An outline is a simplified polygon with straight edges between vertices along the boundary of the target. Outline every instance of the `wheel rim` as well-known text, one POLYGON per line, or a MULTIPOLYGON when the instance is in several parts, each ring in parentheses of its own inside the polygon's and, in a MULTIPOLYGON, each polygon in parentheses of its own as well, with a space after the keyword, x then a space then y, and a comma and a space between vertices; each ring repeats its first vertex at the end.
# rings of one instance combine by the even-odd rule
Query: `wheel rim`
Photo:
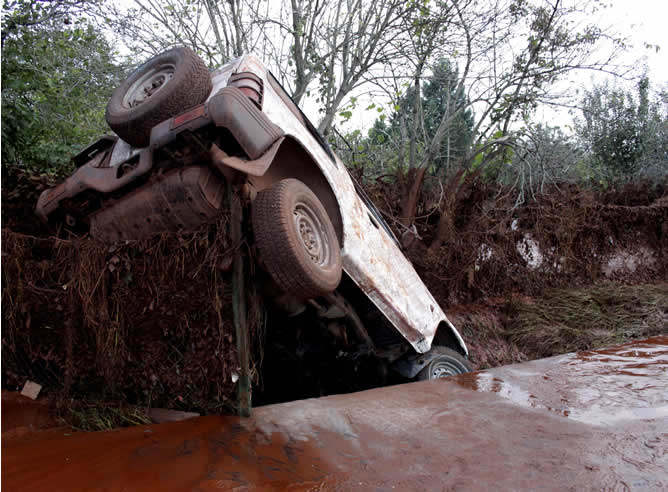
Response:
POLYGON ((300 243, 313 262, 320 267, 325 267, 329 266, 332 257, 328 235, 322 223, 314 211, 305 202, 298 202, 295 207, 293 213, 293 219, 300 243))
POLYGON ((139 106, 166 86, 170 82, 174 75, 176 67, 172 64, 163 64, 151 69, 145 73, 130 86, 123 99, 122 104, 125 108, 133 108, 139 106))
POLYGON ((448 359, 438 359, 431 363, 429 375, 431 379, 438 379, 456 375, 461 374, 466 371, 461 368, 455 361, 448 359))

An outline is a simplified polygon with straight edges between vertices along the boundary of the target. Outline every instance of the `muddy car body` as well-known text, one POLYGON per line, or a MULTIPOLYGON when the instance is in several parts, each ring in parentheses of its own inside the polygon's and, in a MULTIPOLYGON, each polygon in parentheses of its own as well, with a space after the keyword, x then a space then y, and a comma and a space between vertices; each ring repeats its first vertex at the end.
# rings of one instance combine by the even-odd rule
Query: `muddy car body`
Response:
MULTIPOLYGON (((337 289, 303 290, 292 296, 269 265, 264 265, 278 285, 285 305, 296 312, 305 305, 315 306, 324 318, 342 316, 352 321, 353 329, 365 345, 387 359, 399 362, 398 371, 413 377, 439 354, 431 345, 447 346, 464 361, 467 354, 466 345, 402 252, 395 237, 377 210, 352 179, 343 163, 334 153, 264 65, 254 55, 244 55, 210 74, 210 89, 204 101, 193 107, 182 108, 157 123, 144 122, 146 136, 139 139, 136 129, 115 129, 122 138, 104 137, 74 158, 79 169, 60 186, 43 192, 35 211, 45 220, 64 220, 71 228, 84 227, 94 237, 109 242, 126 239, 141 239, 166 230, 187 230, 214 218, 225 204, 223 183, 227 180, 252 204, 256 240, 261 234, 255 221, 257 203, 279 184, 297 180, 311 190, 322 205, 336 237, 328 240, 333 250, 326 254, 339 255, 343 272, 401 336, 404 350, 385 350, 374 341, 373 333, 337 289)), ((173 69, 173 62, 152 68, 149 62, 137 70, 148 74, 126 84, 121 110, 132 111, 139 92, 142 100, 156 85, 173 83, 163 75, 173 69)), ((323 231, 316 213, 312 218, 307 207, 302 217, 295 211, 295 227, 308 234, 309 226, 323 231)), ((323 256, 316 242, 311 258, 323 256)), ((271 255, 260 251, 260 261, 271 255)))

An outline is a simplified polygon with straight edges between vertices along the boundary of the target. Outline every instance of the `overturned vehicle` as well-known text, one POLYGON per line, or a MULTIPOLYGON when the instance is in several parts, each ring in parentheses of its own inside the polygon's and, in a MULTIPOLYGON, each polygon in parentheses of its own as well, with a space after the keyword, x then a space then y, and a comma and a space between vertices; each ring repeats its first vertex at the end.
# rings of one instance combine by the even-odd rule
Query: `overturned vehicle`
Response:
POLYGON ((352 352, 371 354, 407 378, 433 379, 470 371, 466 345, 404 255, 388 225, 343 164, 265 66, 252 55, 241 56, 211 73, 193 51, 181 46, 158 55, 139 67, 112 95, 105 116, 115 135, 103 137, 74 158, 77 169, 69 179, 40 195, 35 212, 45 221, 62 222, 71 230, 86 232, 104 242, 143 239, 165 231, 187 231, 213 219, 224 209, 226 183, 230 183, 250 207, 251 241, 264 276, 266 295, 289 316, 309 311, 352 352))

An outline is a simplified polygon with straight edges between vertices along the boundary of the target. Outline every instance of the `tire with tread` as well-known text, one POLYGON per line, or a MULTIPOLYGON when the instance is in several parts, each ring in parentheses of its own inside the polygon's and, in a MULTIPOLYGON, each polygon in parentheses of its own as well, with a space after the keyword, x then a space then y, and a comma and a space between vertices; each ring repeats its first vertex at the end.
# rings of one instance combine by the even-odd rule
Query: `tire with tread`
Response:
POLYGON ((269 274, 282 290, 304 300, 333 292, 339 284, 342 273, 342 262, 339 245, 334 227, 323 205, 314 193, 301 181, 292 178, 279 181, 259 193, 252 205, 252 225, 256 243, 260 258, 269 274), (313 256, 307 246, 307 239, 313 239, 313 234, 304 239, 304 230, 300 230, 300 213, 310 214, 307 224, 315 224, 316 234, 320 242, 317 256, 313 256))
POLYGON ((471 365, 468 359, 455 350, 447 347, 439 346, 432 346, 430 352, 437 352, 439 356, 431 360, 424 369, 421 370, 415 378, 420 381, 438 379, 444 377, 448 377, 452 375, 467 373, 473 370, 471 365), (436 378, 433 373, 439 363, 444 365, 450 373, 436 378))
POLYGON ((151 129, 159 123, 205 101, 212 89, 211 77, 205 63, 188 47, 177 47, 154 57, 135 70, 112 94, 106 110, 106 120, 110 127, 114 131, 125 141, 136 147, 143 147, 149 145, 151 129), (126 96, 136 83, 149 72, 161 66, 174 67, 170 78, 162 87, 139 104, 134 106, 127 105, 126 96))

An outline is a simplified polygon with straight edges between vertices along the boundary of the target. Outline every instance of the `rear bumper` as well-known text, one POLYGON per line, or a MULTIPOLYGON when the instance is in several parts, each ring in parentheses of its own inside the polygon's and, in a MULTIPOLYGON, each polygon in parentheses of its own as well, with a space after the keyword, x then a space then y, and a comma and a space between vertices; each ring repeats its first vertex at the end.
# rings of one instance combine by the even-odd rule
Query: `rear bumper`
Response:
POLYGON ((57 210, 63 200, 73 197, 86 190, 91 189, 103 193, 108 193, 123 187, 152 168, 152 155, 150 147, 141 151, 138 156, 132 158, 137 160, 136 165, 125 172, 121 172, 119 167, 101 167, 111 149, 100 152, 63 182, 54 188, 46 190, 40 195, 36 207, 36 214, 46 222, 50 214, 57 210))

